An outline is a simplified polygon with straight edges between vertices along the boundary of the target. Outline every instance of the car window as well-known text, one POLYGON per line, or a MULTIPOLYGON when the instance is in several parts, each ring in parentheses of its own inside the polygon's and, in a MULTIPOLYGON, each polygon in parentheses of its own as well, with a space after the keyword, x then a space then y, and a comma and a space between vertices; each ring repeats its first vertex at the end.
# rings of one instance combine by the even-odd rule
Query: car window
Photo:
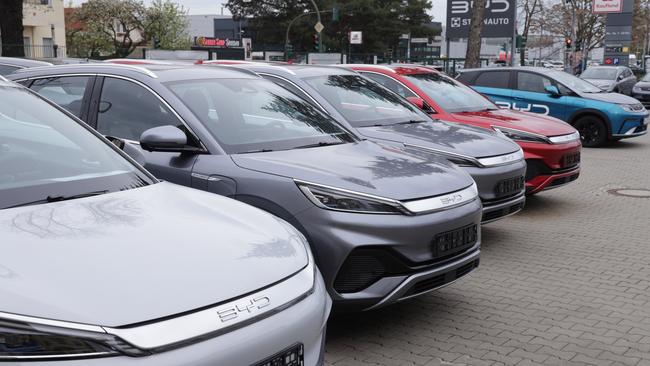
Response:
POLYGON ((415 97, 417 96, 413 93, 402 84, 390 77, 380 74, 369 72, 365 72, 361 71, 360 73, 364 76, 369 78, 405 98, 410 97, 415 97))
POLYGON ((509 87, 509 83, 510 71, 490 71, 481 73, 477 78, 474 83, 475 86, 481 86, 486 87, 508 89, 509 87))
POLYGON ((537 74, 526 72, 518 72, 517 83, 517 89, 521 91, 525 91, 541 93, 546 93, 545 87, 553 85, 549 78, 537 74))
POLYGON ((145 174, 121 156, 105 142, 101 141, 91 132, 59 110, 24 88, 0 84, 0 172, 0 209, 42 201, 46 204, 48 196, 52 198, 102 191, 111 192, 137 187, 152 182, 145 174))
POLYGON ((372 81, 355 74, 344 74, 342 75, 327 75, 305 78, 305 81, 309 84, 355 127, 389 125, 411 121, 430 120, 429 117, 403 98, 372 81))
POLYGON ((291 92, 295 94, 303 99, 308 102, 313 103, 312 99, 304 92, 292 83, 282 78, 271 75, 264 74, 262 77, 275 83, 281 86, 291 92))
POLYGON ((628 78, 628 77, 632 76, 632 74, 631 70, 626 68, 626 69, 623 70, 623 76, 624 78, 628 78))
POLYGON ((20 68, 18 67, 7 65, 0 65, 0 75, 6 75, 10 74, 16 70, 20 68))
POLYGON ((268 80, 255 78, 242 78, 240 79, 221 79, 187 80, 171 82, 166 84, 194 114, 227 153, 232 154, 292 149, 350 142, 355 141, 354 137, 333 120, 311 104, 280 86, 268 80))
POLYGON ((78 117, 82 117, 82 110, 83 98, 91 79, 89 76, 75 76, 71 77, 57 77, 34 80, 30 88, 46 98, 52 101, 78 117))
POLYGON ((182 124, 165 105, 162 101, 147 89, 131 81, 107 77, 104 82, 101 94, 97 119, 97 130, 104 135, 130 140, 139 141, 141 134, 150 128, 168 125, 180 126, 182 124))
POLYGON ((617 73, 617 69, 613 67, 594 67, 588 68, 580 75, 580 78, 585 79, 613 80, 615 80, 617 73))

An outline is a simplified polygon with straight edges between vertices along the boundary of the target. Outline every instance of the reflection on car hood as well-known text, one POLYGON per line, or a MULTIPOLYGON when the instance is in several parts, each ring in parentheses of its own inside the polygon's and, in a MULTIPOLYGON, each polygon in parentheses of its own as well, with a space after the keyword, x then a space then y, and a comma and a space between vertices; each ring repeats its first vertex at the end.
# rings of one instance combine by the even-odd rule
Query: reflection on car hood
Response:
POLYGON ((475 158, 508 154, 516 151, 520 148, 511 141, 497 135, 491 131, 481 128, 453 123, 433 122, 357 128, 358 132, 367 137, 375 139, 399 142, 431 148, 468 156, 475 158))
POLYGON ((506 109, 499 109, 487 111, 458 113, 453 115, 459 120, 472 123, 479 123, 485 127, 494 126, 498 126, 520 130, 546 136, 556 136, 570 134, 577 131, 567 123, 556 118, 536 113, 524 112, 506 109))
POLYGON ((305 266, 308 260, 307 253, 296 233, 289 225, 272 215, 231 199, 167 183, 160 183, 151 186, 89 198, 12 209, 0 210, 0 253, 0 311, 52 319, 108 326, 121 326, 164 317, 218 303, 253 291, 289 276, 305 266))
POLYGON ((618 93, 580 93, 581 97, 588 99, 606 102, 618 104, 638 104, 639 102, 635 99, 629 96, 618 93))
POLYGON ((440 195, 462 189, 472 184, 472 180, 469 175, 446 160, 436 155, 404 152, 403 150, 366 141, 323 147, 237 155, 231 157, 239 167, 276 175, 389 198, 403 200, 440 195))
POLYGON ((612 80, 596 79, 582 79, 592 84, 602 88, 603 87, 607 88, 613 85, 614 83, 614 81, 612 80))

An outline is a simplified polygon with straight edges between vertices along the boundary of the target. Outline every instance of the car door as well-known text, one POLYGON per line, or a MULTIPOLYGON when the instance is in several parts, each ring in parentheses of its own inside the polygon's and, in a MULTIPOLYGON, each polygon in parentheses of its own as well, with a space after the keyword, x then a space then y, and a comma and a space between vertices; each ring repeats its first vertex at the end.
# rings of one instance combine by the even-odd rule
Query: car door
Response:
POLYGON ((632 90, 637 81, 637 80, 633 73, 629 68, 625 68, 623 71, 622 78, 623 76, 622 84, 623 86, 620 91, 627 95, 631 95, 632 94, 632 90))
POLYGON ((138 81, 106 76, 98 80, 99 85, 95 88, 91 110, 91 123, 102 135, 118 138, 129 144, 142 154, 144 166, 158 178, 182 185, 191 186, 192 182, 191 178, 192 168, 196 160, 196 154, 172 152, 147 152, 140 148, 139 140, 142 133, 151 128, 168 125, 178 126, 188 134, 188 144, 199 144, 177 115, 166 102, 151 89, 138 81))
POLYGON ((476 90, 489 98, 500 107, 508 109, 512 108, 513 98, 513 90, 511 90, 510 85, 511 71, 507 70, 491 70, 480 72, 477 76, 471 83, 472 87, 476 90))
POLYGON ((78 76, 59 76, 35 79, 22 84, 27 86, 44 97, 57 104, 81 119, 86 120, 88 113, 89 102, 95 81, 95 75, 80 75, 78 76))
POLYGON ((551 116, 562 119, 566 116, 566 98, 562 95, 554 95, 545 90, 546 86, 557 86, 556 83, 547 77, 537 73, 525 71, 517 71, 515 79, 516 90, 513 93, 513 101, 512 108, 520 111, 537 113, 551 116))

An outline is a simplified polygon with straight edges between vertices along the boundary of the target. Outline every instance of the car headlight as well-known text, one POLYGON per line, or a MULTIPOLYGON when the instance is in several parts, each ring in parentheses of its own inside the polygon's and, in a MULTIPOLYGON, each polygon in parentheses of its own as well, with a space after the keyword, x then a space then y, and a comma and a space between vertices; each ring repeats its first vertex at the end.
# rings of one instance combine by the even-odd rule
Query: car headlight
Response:
POLYGON ((558 144, 567 143, 580 140, 580 135, 578 131, 575 132, 570 134, 557 136, 553 136, 548 138, 553 144, 558 144))
POLYGON ((405 208, 397 201, 356 192, 321 186, 306 182, 296 181, 297 185, 309 200, 321 208, 342 211, 364 213, 387 214, 398 214, 405 213, 405 208))
POLYGON ((626 112, 633 113, 645 112, 645 108, 642 104, 638 103, 639 104, 622 104, 618 105, 626 112))
POLYGON ((529 142, 540 143, 550 143, 549 139, 546 136, 514 129, 507 128, 499 126, 492 126, 493 129, 501 133, 507 137, 515 141, 529 142))
POLYGON ((642 91, 640 87, 636 86, 633 87, 633 92, 637 93, 641 93, 642 91))
POLYGON ((122 355, 135 356, 144 356, 149 354, 130 345, 119 338, 105 332, 102 327, 30 318, 11 314, 0 314, 0 361, 41 361, 63 359, 93 358, 122 355))

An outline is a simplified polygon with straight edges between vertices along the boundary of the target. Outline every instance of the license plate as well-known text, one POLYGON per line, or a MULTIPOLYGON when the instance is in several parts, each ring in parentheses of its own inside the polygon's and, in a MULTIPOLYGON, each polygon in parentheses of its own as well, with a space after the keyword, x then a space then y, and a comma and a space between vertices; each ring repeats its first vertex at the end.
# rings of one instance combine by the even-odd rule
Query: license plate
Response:
POLYGON ((436 235, 433 242, 434 242, 435 251, 438 257, 443 256, 460 251, 475 244, 478 239, 478 225, 469 225, 462 228, 446 232, 436 235))
POLYGON ((575 153, 564 155, 562 163, 563 167, 565 167, 575 165, 579 163, 581 158, 580 152, 575 152, 575 153))
POLYGON ((520 192, 524 187, 524 182, 525 180, 523 176, 511 178, 498 182, 495 188, 495 194, 499 197, 516 193, 520 192))
POLYGON ((304 347, 302 344, 298 344, 275 355, 254 365, 255 366, 304 366, 304 347))

